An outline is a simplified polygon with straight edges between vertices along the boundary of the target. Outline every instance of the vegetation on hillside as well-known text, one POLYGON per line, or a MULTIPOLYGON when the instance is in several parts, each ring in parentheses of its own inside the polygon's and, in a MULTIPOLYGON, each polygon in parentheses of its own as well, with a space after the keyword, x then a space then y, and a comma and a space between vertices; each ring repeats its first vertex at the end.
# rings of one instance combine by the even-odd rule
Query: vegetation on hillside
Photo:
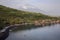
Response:
POLYGON ((23 22, 29 23, 33 23, 34 20, 38 20, 47 19, 59 19, 56 17, 51 17, 40 13, 30 12, 25 11, 27 12, 19 10, 18 10, 11 8, 0 5, 0 28, 8 25, 16 24, 25 23, 23 22))

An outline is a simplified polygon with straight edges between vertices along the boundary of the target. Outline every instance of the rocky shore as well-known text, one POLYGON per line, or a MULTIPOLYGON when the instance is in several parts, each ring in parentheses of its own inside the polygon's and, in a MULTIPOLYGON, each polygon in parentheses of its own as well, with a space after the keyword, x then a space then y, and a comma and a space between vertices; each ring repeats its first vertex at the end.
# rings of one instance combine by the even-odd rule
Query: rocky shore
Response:
MULTIPOLYGON (((21 26, 26 25, 31 25, 33 24, 35 27, 40 26, 42 27, 43 26, 51 25, 56 24, 60 24, 60 20, 37 20, 39 21, 35 20, 33 23, 27 23, 17 24, 11 25, 6 27, 0 31, 0 39, 3 40, 1 39, 6 39, 8 37, 9 33, 9 29, 17 27, 19 28, 20 27, 22 28, 20 29, 27 28, 28 28, 30 27, 29 26, 27 27, 24 26, 24 27, 21 26), (6 34, 6 35, 5 36, 5 34, 6 34)), ((34 27, 31 26, 30 28, 32 28, 34 27)))
POLYGON ((37 20, 39 21, 34 21, 34 25, 38 26, 36 25, 43 25, 41 26, 47 25, 58 24, 60 24, 60 20, 37 20))

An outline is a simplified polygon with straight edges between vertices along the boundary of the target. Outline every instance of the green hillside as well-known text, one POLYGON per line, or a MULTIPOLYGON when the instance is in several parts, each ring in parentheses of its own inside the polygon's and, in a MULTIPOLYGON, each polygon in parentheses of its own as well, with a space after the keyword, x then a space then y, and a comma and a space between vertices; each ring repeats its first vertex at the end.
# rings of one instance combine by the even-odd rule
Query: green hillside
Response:
POLYGON ((58 19, 55 17, 51 17, 46 15, 40 14, 42 13, 29 12, 25 11, 27 12, 19 10, 18 10, 11 8, 0 5, 0 27, 2 27, 13 24, 19 24, 25 22, 29 23, 33 23, 34 20, 38 20, 47 19, 58 19))

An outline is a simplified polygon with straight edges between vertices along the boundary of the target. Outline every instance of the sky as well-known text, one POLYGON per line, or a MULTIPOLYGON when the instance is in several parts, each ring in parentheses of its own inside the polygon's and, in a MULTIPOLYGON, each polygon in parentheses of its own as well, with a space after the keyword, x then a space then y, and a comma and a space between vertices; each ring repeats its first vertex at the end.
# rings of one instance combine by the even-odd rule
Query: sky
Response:
POLYGON ((34 8, 39 8, 41 10, 47 12, 45 14, 51 15, 54 16, 60 16, 60 0, 0 0, 0 5, 2 5, 14 8, 19 9, 21 7, 25 8, 26 9, 31 7, 33 8, 36 7, 34 8))

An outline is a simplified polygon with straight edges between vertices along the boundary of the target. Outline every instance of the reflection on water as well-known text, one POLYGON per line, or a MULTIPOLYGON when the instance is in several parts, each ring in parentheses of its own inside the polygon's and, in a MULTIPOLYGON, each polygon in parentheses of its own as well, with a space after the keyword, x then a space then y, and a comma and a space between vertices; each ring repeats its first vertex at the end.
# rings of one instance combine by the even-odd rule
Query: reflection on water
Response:
POLYGON ((20 31, 10 32, 10 33, 9 37, 5 40, 60 40, 60 25, 58 24, 55 25, 49 26, 41 28, 32 29, 28 30, 20 30, 22 31, 18 30, 20 31))

